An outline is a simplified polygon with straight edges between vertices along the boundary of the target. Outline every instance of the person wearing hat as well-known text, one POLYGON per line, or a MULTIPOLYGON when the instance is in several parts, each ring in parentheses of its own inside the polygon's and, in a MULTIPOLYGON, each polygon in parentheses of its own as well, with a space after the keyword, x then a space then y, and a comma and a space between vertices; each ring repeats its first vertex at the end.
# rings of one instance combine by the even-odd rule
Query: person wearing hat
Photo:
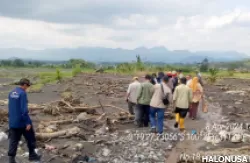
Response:
POLYGON ((137 92, 140 86, 140 84, 138 80, 138 77, 135 77, 134 76, 133 81, 131 84, 130 83, 127 91, 126 100, 128 104, 129 112, 130 114, 134 114, 135 107, 137 102, 137 92))
POLYGON ((16 163, 16 162, 15 158, 18 146, 20 140, 22 135, 25 137, 29 151, 29 160, 32 161, 40 161, 41 156, 38 155, 35 151, 36 146, 36 142, 34 130, 32 124, 32 122, 29 116, 28 106, 28 102, 26 90, 30 87, 31 83, 28 79, 22 78, 19 82, 19 87, 17 87, 9 93, 8 99, 9 101, 8 107, 9 125, 9 149, 8 153, 9 159, 9 163, 16 163))

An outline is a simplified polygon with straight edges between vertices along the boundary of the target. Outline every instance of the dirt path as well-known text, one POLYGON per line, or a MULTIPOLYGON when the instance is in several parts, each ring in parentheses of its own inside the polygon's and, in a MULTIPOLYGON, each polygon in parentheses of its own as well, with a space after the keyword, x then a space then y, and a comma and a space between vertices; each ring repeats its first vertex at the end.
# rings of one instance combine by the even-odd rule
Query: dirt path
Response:
MULTIPOLYGON (((59 137, 46 142, 39 142, 39 149, 43 156, 43 162, 57 155, 61 155, 49 163, 55 163, 70 162, 73 156, 78 154, 83 156, 85 154, 94 158, 99 162, 123 162, 148 162, 152 163, 159 162, 176 163, 180 157, 181 153, 195 154, 202 150, 221 148, 227 144, 223 144, 216 146, 201 139, 201 136, 192 140, 188 136, 182 141, 164 141, 147 140, 140 136, 149 134, 149 128, 145 128, 139 129, 135 127, 133 123, 115 124, 116 129, 111 132, 105 130, 105 134, 100 134, 96 131, 100 131, 103 124, 95 126, 95 122, 86 120, 79 123, 61 124, 55 127, 60 130, 77 126, 81 128, 81 133, 85 137, 69 137, 71 138, 59 137), (68 148, 56 151, 49 151, 42 148, 46 144, 61 148, 59 147, 69 144, 68 148), (84 149, 76 151, 75 146, 79 143, 83 145, 84 149), (140 134, 138 138, 138 133, 140 134)), ((35 93, 29 94, 29 101, 32 103, 43 104, 58 99, 62 92, 72 92, 73 98, 80 99, 80 103, 84 106, 92 106, 99 105, 99 100, 104 105, 113 105, 127 110, 127 104, 124 99, 127 87, 131 80, 131 77, 121 75, 117 76, 108 74, 82 74, 60 85, 45 86, 42 93, 35 93)), ((208 113, 199 112, 197 121, 186 118, 186 136, 191 133, 194 128, 198 133, 211 123, 219 123, 227 119, 226 116, 236 121, 249 121, 249 119, 236 117, 228 114, 229 112, 242 113, 247 113, 250 103, 250 97, 247 93, 243 96, 239 94, 227 94, 222 87, 226 87, 223 82, 218 86, 206 86, 205 89, 208 102, 208 113)), ((71 118, 76 118, 80 113, 73 113, 54 116, 40 112, 35 116, 31 116, 36 128, 42 120, 55 120, 71 118)), ((248 87, 248 81, 238 79, 231 79, 226 82, 232 90, 239 89, 246 91, 248 87)), ((166 134, 179 132, 173 128, 174 120, 166 119, 164 125, 166 134)), ((0 143, 0 162, 6 162, 6 154, 8 142, 0 143), (5 157, 1 157, 2 153, 5 157)), ((95 109, 101 114, 105 112, 109 115, 120 112, 112 107, 104 107, 104 109, 95 109)), ((21 156, 26 150, 21 150, 18 158, 27 162, 25 157, 21 156)), ((7 92, 10 87, 1 87, 0 91, 7 92)), ((6 93, 3 93, 0 97, 6 99, 6 93)), ((228 146, 237 146, 232 143, 228 146)), ((5 132, 4 127, 0 129, 5 132)), ((25 143, 21 148, 25 148, 25 143)), ((239 146, 244 144, 236 144, 239 146)))
MULTIPOLYGON (((177 163, 181 156, 182 158, 183 154, 185 154, 194 155, 199 153, 200 149, 208 144, 203 140, 203 136, 198 134, 197 133, 198 139, 196 136, 194 140, 191 140, 191 138, 188 134, 184 140, 185 141, 180 141, 173 149, 169 156, 166 160, 166 163, 177 163)), ((185 124, 186 126, 186 131, 189 135, 190 134, 192 130, 196 130, 197 132, 198 133, 211 123, 215 123, 220 121, 222 117, 221 114, 222 109, 218 106, 216 106, 212 104, 208 104, 209 112, 205 113, 204 114, 201 110, 201 105, 199 106, 198 119, 196 120, 190 120, 187 116, 185 124)))

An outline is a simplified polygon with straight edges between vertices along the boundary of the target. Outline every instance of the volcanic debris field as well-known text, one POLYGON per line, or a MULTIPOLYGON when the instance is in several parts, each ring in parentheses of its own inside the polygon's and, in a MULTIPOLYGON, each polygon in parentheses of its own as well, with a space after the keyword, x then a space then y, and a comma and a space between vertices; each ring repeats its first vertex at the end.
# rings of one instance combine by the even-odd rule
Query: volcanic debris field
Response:
MULTIPOLYGON (((150 163, 165 162, 170 163, 181 162, 200 162, 200 155, 212 153, 217 155, 228 154, 240 155, 245 154, 249 155, 250 143, 249 125, 250 113, 250 82, 246 79, 222 79, 213 85, 205 84, 205 99, 208 109, 208 113, 203 113, 200 107, 197 120, 186 119, 186 133, 181 133, 173 127, 174 121, 174 117, 171 106, 165 111, 164 134, 164 141, 156 135, 149 134, 149 128, 136 128, 133 123, 134 116, 128 113, 125 96, 128 85, 131 81, 131 76, 104 74, 87 74, 83 73, 71 79, 68 79, 56 84, 45 85, 40 92, 29 92, 29 105, 30 113, 36 133, 38 147, 37 152, 43 155, 41 163, 78 163, 82 162, 119 163, 147 162, 150 163), (196 130, 195 137, 192 137, 191 130, 196 130)), ((12 79, 5 79, 1 78, 0 97, 0 103, 1 107, 0 112, 0 132, 8 135, 8 125, 7 96, 9 91, 16 86, 7 83, 13 83, 12 79)), ((28 162, 27 156, 28 156, 25 140, 21 140, 18 150, 17 161, 24 163, 28 162)), ((0 144, 0 163, 7 163, 8 141, 3 140, 0 144)))

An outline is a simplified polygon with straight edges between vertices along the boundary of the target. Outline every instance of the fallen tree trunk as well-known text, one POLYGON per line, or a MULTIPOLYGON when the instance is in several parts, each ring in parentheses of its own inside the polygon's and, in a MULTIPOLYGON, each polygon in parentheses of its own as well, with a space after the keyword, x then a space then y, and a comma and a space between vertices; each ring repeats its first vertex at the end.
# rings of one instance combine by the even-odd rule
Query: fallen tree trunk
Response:
POLYGON ((53 124, 58 124, 58 125, 62 124, 66 124, 73 123, 73 120, 75 119, 67 119, 65 120, 51 121, 43 121, 40 123, 44 124, 48 124, 46 125, 53 124))
POLYGON ((123 112, 125 112, 129 114, 130 114, 129 112, 124 109, 111 105, 104 105, 100 106, 102 105, 96 105, 98 106, 83 107, 63 107, 62 110, 64 110, 64 111, 69 113, 76 112, 88 112, 86 111, 97 109, 97 108, 108 107, 114 108, 123 112))
POLYGON ((238 117, 245 118, 250 118, 250 114, 248 113, 236 113, 230 112, 227 114, 232 115, 234 115, 238 117))
POLYGON ((56 138, 62 136, 73 136, 79 133, 80 133, 80 128, 76 127, 68 129, 65 130, 62 130, 57 132, 51 133, 36 133, 36 138, 39 140, 46 140, 56 138))

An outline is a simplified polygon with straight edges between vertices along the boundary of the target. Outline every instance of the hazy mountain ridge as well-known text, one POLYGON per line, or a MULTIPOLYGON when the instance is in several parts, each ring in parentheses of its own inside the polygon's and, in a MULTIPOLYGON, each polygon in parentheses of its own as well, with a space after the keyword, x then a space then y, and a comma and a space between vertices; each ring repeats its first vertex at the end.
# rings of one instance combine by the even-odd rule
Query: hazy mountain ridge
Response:
POLYGON ((217 62, 226 61, 235 61, 249 58, 249 56, 245 54, 234 51, 203 51, 191 52, 187 50, 177 50, 171 51, 162 46, 160 47, 156 47, 150 48, 140 47, 133 50, 124 49, 118 48, 117 49, 97 47, 90 47, 68 48, 56 49, 34 50, 29 50, 18 48, 0 49, 0 59, 17 58, 25 59, 40 60, 46 60, 59 61, 68 60, 74 58, 84 59, 88 61, 95 62, 128 62, 135 61, 136 55, 140 55, 143 61, 148 62, 155 62, 174 63, 178 62, 185 63, 199 62, 205 58, 207 58, 212 61, 219 61, 217 62))

